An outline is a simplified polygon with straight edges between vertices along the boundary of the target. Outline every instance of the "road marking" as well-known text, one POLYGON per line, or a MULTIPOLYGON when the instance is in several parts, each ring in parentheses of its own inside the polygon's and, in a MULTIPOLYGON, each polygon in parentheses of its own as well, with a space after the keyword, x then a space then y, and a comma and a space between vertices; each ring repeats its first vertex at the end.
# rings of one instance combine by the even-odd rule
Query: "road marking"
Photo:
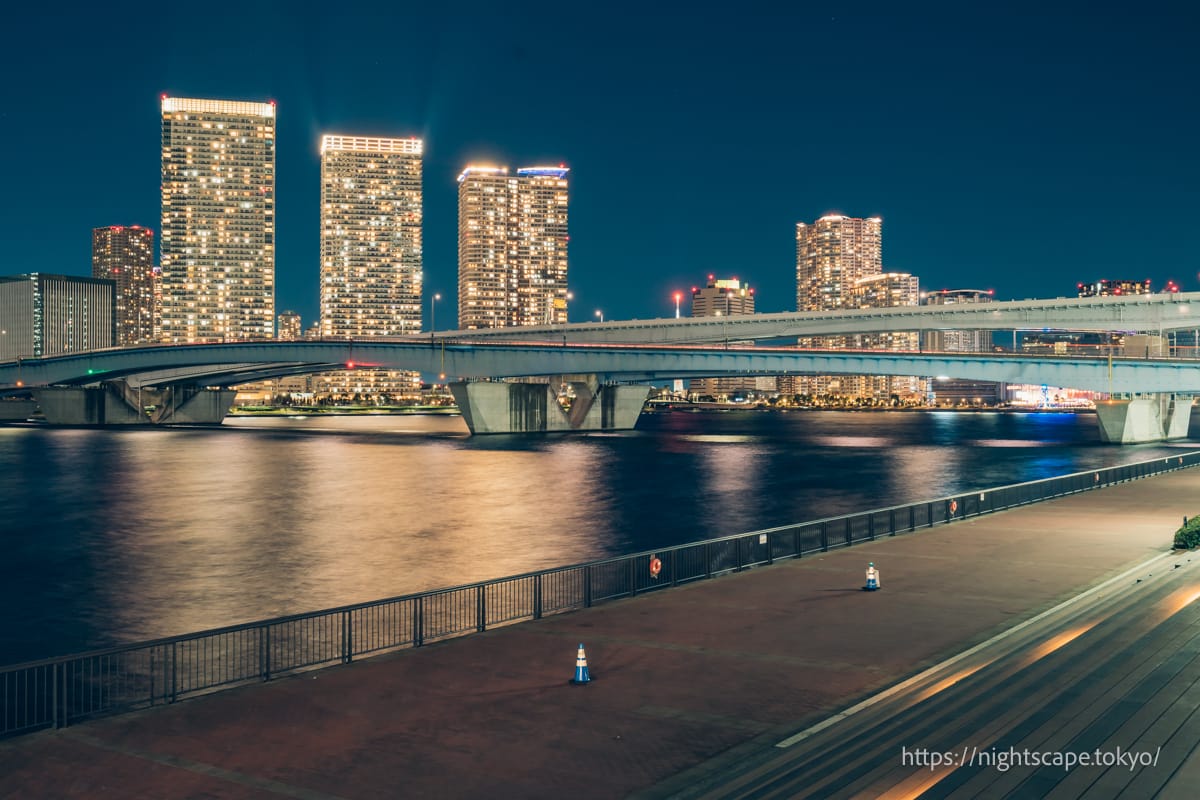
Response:
POLYGON ((1148 560, 1049 609, 927 669, 922 672, 820 722, 776 743, 775 747, 788 748, 824 730, 905 690, 911 686, 960 661, 1019 632, 1024 629, 1110 586, 1145 570, 1160 561, 1172 557, 1171 553, 1163 553, 1148 560))

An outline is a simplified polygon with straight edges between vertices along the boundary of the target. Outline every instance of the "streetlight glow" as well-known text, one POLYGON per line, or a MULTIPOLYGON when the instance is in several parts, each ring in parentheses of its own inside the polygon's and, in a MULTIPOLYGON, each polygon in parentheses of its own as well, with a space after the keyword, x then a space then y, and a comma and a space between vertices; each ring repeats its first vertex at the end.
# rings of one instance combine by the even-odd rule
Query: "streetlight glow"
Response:
POLYGON ((603 312, 600 310, 596 310, 594 313, 601 323, 604 321, 603 312))

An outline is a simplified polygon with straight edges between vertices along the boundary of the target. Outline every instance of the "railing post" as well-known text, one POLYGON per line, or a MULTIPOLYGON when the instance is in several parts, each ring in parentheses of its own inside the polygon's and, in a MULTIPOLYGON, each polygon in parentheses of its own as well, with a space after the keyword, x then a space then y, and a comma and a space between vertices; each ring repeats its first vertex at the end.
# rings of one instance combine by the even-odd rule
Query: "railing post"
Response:
POLYGON ((636 557, 629 557, 627 560, 627 569, 629 584, 629 595, 632 597, 637 595, 637 574, 636 557))
POLYGON ((265 625, 262 629, 262 652, 261 657, 262 677, 265 682, 271 680, 271 646, 270 625, 265 625))
POLYGON ((176 702, 177 698, 177 641, 172 641, 171 646, 170 671, 170 697, 169 702, 172 703, 176 702))
POLYGON ((829 549, 827 523, 822 521, 820 528, 820 532, 821 548, 823 552, 828 552, 829 549))
POLYGON ((916 531, 915 516, 915 505, 909 505, 909 525, 907 529, 909 531, 916 531))
POLYGON ((477 586, 476 599, 477 632, 484 632, 486 629, 486 593, 484 584, 477 586))
POLYGON ((61 662, 54 662, 51 675, 53 684, 52 691, 52 706, 53 728, 56 729, 60 728, 60 709, 59 686, 61 667, 61 662))
POLYGON ((592 589, 591 570, 590 566, 584 566, 584 607, 589 609, 592 605, 592 589))
POLYGON ((542 573, 538 573, 534 577, 533 619, 541 619, 543 614, 542 603, 542 573))
POLYGON ((423 595, 420 595, 415 598, 413 605, 413 643, 414 647, 419 647, 423 645, 423 595))
POLYGON ((743 567, 742 544, 742 538, 739 537, 734 540, 735 544, 735 571, 741 571, 743 567))
POLYGON ((673 549, 668 552, 668 567, 670 571, 670 583, 673 587, 678 585, 676 565, 677 563, 677 550, 673 549))
POLYGON ((853 544, 852 537, 852 517, 845 517, 844 533, 845 543, 848 547, 853 544))
POLYGON ((712 568, 711 547, 710 543, 705 542, 704 548, 705 562, 705 574, 706 578, 711 579, 712 577, 712 568))
POLYGON ((928 512, 928 527, 932 528, 934 525, 933 502, 929 502, 927 510, 928 512))
POLYGON ((793 542, 795 557, 799 558, 802 557, 801 529, 797 527, 793 529, 793 542))
POLYGON ((764 535, 768 538, 766 543, 767 549, 767 564, 772 565, 774 560, 773 557, 773 543, 772 534, 768 533, 764 535))
POLYGON ((874 513, 870 513, 868 516, 868 536, 869 540, 874 541, 876 537, 875 538, 875 534, 874 513))
POLYGON ((895 536, 897 532, 896 529, 896 515, 894 509, 889 509, 889 536, 895 536))
POLYGON ((353 646, 350 613, 349 611, 342 611, 342 663, 350 663, 352 659, 353 646))

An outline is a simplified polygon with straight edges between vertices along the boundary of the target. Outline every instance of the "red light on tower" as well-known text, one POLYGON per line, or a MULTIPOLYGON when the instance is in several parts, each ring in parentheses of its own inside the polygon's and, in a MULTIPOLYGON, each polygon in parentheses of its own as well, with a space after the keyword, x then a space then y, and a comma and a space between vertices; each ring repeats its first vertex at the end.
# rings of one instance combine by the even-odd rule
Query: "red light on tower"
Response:
POLYGON ((353 370, 355 365, 353 360, 352 362, 352 360, 346 362, 346 365, 347 369, 353 370))

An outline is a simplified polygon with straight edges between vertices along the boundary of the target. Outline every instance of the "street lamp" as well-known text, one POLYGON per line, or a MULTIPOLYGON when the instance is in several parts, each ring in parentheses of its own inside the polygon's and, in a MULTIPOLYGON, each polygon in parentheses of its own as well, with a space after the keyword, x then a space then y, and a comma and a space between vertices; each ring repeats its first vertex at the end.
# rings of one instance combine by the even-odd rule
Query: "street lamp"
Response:
POLYGON ((601 323, 604 321, 603 312, 600 310, 596 310, 594 313, 601 323))
POLYGON ((680 305, 682 297, 682 293, 678 291, 674 293, 675 307, 675 318, 677 319, 681 317, 680 310, 680 305))
POLYGON ((435 303, 441 299, 440 293, 436 293, 431 296, 430 302, 431 312, 431 339, 433 338, 433 334, 436 329, 436 307, 435 303))

